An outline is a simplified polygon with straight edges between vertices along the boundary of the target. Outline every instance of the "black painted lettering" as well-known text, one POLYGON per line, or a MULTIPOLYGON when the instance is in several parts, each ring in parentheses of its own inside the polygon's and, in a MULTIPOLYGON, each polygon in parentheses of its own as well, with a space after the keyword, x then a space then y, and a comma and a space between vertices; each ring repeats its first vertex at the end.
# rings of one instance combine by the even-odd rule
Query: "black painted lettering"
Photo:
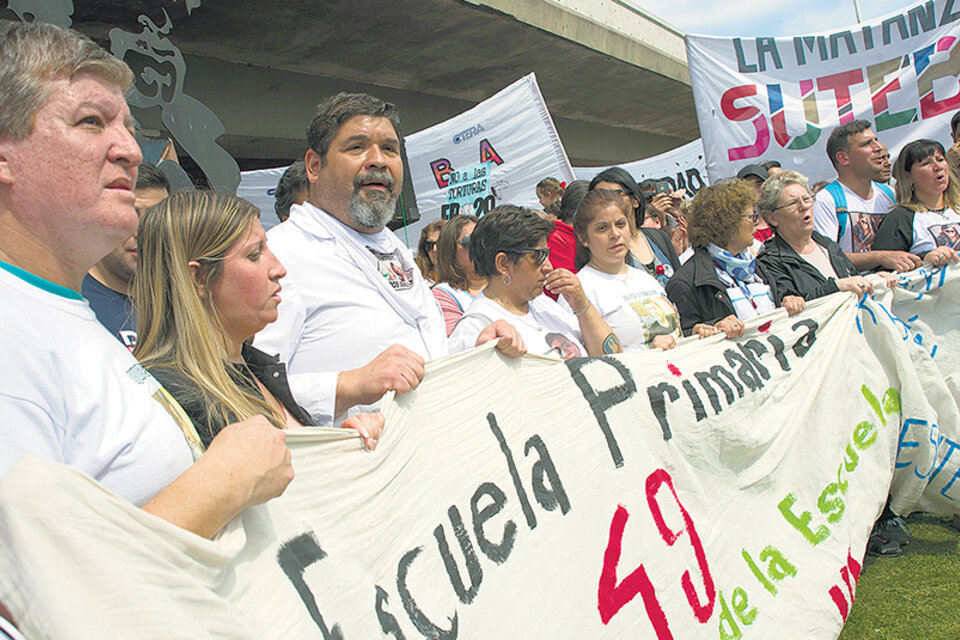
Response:
POLYGON ((741 40, 740 38, 734 38, 733 43, 738 66, 738 71, 741 73, 757 72, 757 64, 752 64, 748 65, 745 60, 745 58, 741 40))
POLYGON ((655 386, 651 386, 647 388, 647 393, 651 408, 659 423, 664 439, 669 441, 672 437, 672 433, 667 418, 666 410, 665 395, 669 398, 671 403, 675 402, 678 398, 679 394, 676 388, 668 383, 663 382, 655 386))
POLYGON ((883 43, 885 45, 891 44, 891 29, 893 25, 897 26, 899 31, 900 39, 906 41, 909 36, 907 24, 904 16, 902 14, 894 16, 883 21, 881 26, 883 43))
POLYGON ((406 584, 408 572, 413 562, 422 551, 422 547, 417 547, 407 552, 401 559, 398 565, 397 580, 397 589, 406 612, 414 626, 421 635, 432 640, 455 640, 458 636, 458 615, 455 611, 453 618, 447 618, 451 624, 450 629, 444 629, 436 625, 430 620, 426 616, 420 608, 410 592, 406 584))
POLYGON ((960 19, 960 11, 953 11, 955 0, 946 0, 939 24, 940 27, 951 23, 960 19))
POLYGON ((777 47, 775 38, 769 37, 758 37, 756 40, 756 46, 759 65, 759 71, 763 72, 766 71, 766 64, 765 55, 769 55, 775 68, 779 70, 783 67, 780 55, 777 47))
POLYGON ((388 602, 388 596, 386 591, 378 585, 375 585, 376 601, 375 610, 382 632, 386 635, 392 636, 397 640, 405 640, 405 636, 402 631, 396 618, 389 612, 383 608, 388 602))
POLYGON ((612 458, 617 469, 623 466, 623 458, 618 444, 606 417, 606 412, 613 407, 631 398, 636 392, 636 385, 628 368, 616 359, 609 356, 600 356, 595 358, 583 359, 576 358, 565 361, 575 383, 590 406, 605 438, 612 458), (590 383, 582 371, 587 365, 603 363, 615 368, 622 378, 623 383, 598 392, 590 383))
POLYGON ((522 484, 520 478, 513 456, 506 442, 505 438, 496 421, 495 415, 492 412, 487 415, 488 422, 491 429, 498 441, 502 452, 505 456, 509 472, 511 476, 520 503, 528 525, 531 530, 536 528, 537 524, 536 518, 525 489, 522 484))
POLYGON ((737 367, 737 374, 741 381, 752 391, 757 391, 763 387, 763 383, 759 376, 753 367, 751 361, 745 357, 739 352, 732 349, 727 349, 724 353, 727 364, 732 368, 737 367))
POLYGON ((839 45, 841 40, 844 41, 848 54, 854 54, 858 52, 852 34, 849 30, 832 34, 829 37, 829 41, 831 56, 834 59, 839 57, 839 45))
POLYGON ((786 372, 791 370, 791 368, 785 354, 785 346, 783 341, 777 336, 771 334, 766 337, 767 341, 774 347, 774 355, 782 370, 786 372))
POLYGON ((474 532, 479 548, 489 559, 498 564, 502 564, 510 555, 516 538, 517 526, 511 519, 504 524, 501 538, 499 543, 493 542, 485 535, 484 524, 493 517, 500 513, 506 503, 506 495, 497 485, 491 482, 484 482, 477 489, 471 499, 471 510, 474 532), (480 504, 484 497, 489 498, 489 502, 481 508, 480 504))
POLYGON ((706 186, 701 175, 700 174, 698 168, 691 168, 686 170, 686 178, 689 190, 693 191, 695 193, 706 186), (694 179, 696 179, 697 185, 694 184, 694 179))
POLYGON ((691 381, 687 380, 683 380, 682 385, 689 398, 694 409, 697 422, 701 421, 707 418, 707 415, 699 395, 691 381))
POLYGON ((282 544, 277 553, 277 560, 279 565, 296 590, 301 600, 315 623, 320 630, 324 640, 343 640, 343 636, 338 624, 334 624, 333 628, 329 629, 320 613, 314 596, 303 578, 306 568, 325 558, 327 554, 322 550, 315 536, 311 531, 300 535, 282 544))
POLYGON ((909 25, 911 36, 919 35, 921 28, 924 33, 930 31, 936 28, 936 20, 933 0, 929 0, 925 4, 914 7, 908 10, 909 25))
POLYGON ((768 349, 759 341, 755 339, 751 339, 746 341, 737 343, 737 348, 749 359, 752 364, 754 369, 760 376, 764 380, 770 380, 770 375, 768 369, 760 362, 759 357, 767 353, 768 349))
POLYGON ((735 387, 741 398, 743 395, 743 388, 731 373, 723 367, 719 365, 715 365, 707 372, 695 372, 694 376, 706 392, 710 400, 716 414, 719 414, 722 410, 717 393, 713 389, 714 384, 723 391, 728 406, 733 404, 735 397, 732 388, 725 383, 721 375, 726 377, 735 387))
POLYGON ((438 525, 434 531, 434 535, 451 584, 460 601, 466 604, 470 604, 476 596, 483 579, 483 573, 471 540, 465 528, 458 509, 455 505, 451 505, 448 510, 448 515, 452 529, 461 549, 470 581, 470 587, 465 587, 459 569, 448 544, 443 525, 438 525))
POLYGON ((528 457, 532 449, 537 451, 539 458, 534 464, 531 471, 531 481, 535 498, 542 508, 548 511, 553 511, 559 506, 562 514, 566 515, 570 509, 570 503, 551 457, 540 435, 534 435, 526 443, 524 449, 524 455, 528 457))
POLYGON ((804 335, 797 339, 792 348, 797 357, 803 358, 816 341, 816 333, 819 327, 818 323, 811 319, 802 319, 791 327, 795 332, 800 327, 806 327, 807 331, 804 335))

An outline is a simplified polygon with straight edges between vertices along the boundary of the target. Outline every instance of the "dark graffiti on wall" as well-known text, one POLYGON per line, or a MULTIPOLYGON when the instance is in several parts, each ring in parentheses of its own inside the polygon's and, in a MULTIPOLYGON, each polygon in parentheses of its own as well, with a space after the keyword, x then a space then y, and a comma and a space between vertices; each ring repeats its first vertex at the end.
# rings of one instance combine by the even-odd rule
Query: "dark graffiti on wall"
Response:
MULTIPOLYGON (((166 9, 161 7, 163 22, 160 26, 149 16, 142 14, 138 17, 140 32, 132 32, 118 26, 109 31, 111 53, 131 65, 137 78, 127 97, 135 116, 137 109, 160 108, 162 122, 168 133, 198 165, 212 188, 220 191, 234 193, 241 179, 238 164, 216 141, 226 130, 217 116, 201 102, 183 92, 187 66, 181 51, 168 36, 174 25, 166 9)), ((73 0, 9 0, 8 7, 23 21, 40 21, 67 27, 71 26, 74 9, 73 0)), ((187 17, 201 4, 201 0, 184 0, 187 17)), ((179 0, 168 0, 171 5, 180 5, 179 0)))

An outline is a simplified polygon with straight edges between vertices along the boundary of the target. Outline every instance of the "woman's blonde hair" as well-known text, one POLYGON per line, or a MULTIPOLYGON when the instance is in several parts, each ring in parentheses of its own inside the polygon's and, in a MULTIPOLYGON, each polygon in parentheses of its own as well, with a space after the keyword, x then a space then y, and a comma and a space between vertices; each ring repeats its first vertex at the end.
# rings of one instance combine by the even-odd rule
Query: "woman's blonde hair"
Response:
POLYGON ((201 281, 208 293, 222 274, 223 260, 229 251, 248 231, 251 221, 258 218, 259 211, 254 205, 236 196, 208 191, 181 191, 170 196, 145 212, 139 223, 137 235, 138 261, 133 287, 138 319, 138 341, 133 353, 144 366, 174 367, 200 388, 207 411, 207 424, 221 426, 262 414, 280 429, 285 425, 284 416, 271 406, 233 370, 225 349, 223 324, 210 295, 201 296, 198 287, 201 281), (195 277, 188 264, 191 260, 199 262, 200 269, 195 277))

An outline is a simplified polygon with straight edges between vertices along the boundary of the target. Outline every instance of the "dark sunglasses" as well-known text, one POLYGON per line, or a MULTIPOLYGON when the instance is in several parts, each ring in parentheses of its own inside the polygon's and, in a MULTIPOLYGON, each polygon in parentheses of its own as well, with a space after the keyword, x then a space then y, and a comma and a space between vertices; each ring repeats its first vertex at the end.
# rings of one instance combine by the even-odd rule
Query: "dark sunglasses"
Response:
POLYGON ((546 261, 550 254, 550 248, 542 248, 540 249, 510 251, 509 253, 520 255, 533 255, 535 263, 538 267, 546 261))
POLYGON ((425 251, 429 252, 433 250, 436 245, 436 241, 429 241, 429 240, 424 242, 424 247, 425 251))
POLYGON ((462 237, 459 241, 460 246, 465 249, 469 249, 470 245, 471 235, 469 234, 462 237))

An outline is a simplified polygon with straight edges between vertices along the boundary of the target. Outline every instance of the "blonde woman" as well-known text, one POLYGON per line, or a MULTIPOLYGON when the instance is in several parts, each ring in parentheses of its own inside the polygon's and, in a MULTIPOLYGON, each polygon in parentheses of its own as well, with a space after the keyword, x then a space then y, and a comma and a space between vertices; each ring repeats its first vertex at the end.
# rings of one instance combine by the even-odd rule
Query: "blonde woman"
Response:
MULTIPOLYGON (((276 358, 247 345, 248 339, 277 317, 284 267, 266 245, 265 234, 258 220, 259 212, 252 204, 234 196, 205 191, 188 191, 175 194, 145 213, 138 228, 138 263, 134 286, 138 318, 138 343, 133 353, 164 386, 188 415, 202 446, 207 447, 225 425, 257 415, 263 415, 279 429, 313 425, 309 414, 296 403, 287 385, 285 368, 276 358)), ((373 449, 383 423, 382 414, 359 414, 343 424, 360 432, 367 447, 373 449)))

